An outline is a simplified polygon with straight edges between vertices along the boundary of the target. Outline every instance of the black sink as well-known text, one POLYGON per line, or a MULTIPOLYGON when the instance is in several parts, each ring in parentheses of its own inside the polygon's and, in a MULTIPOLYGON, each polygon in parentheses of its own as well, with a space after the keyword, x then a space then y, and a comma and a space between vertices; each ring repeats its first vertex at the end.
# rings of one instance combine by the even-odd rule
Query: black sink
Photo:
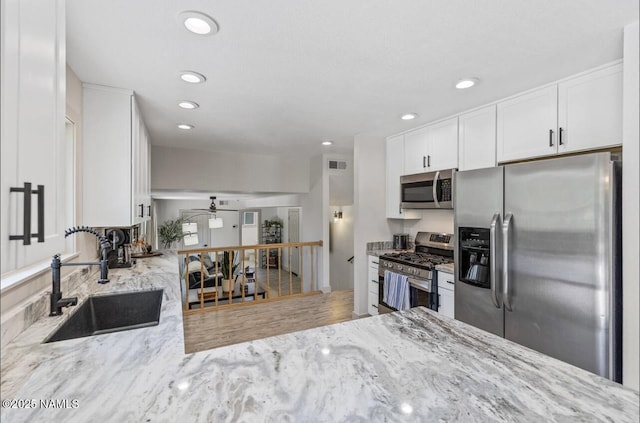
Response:
POLYGON ((53 342, 114 332, 158 325, 162 301, 163 289, 120 293, 104 295, 89 296, 78 308, 72 316, 42 342, 44 343, 53 342))

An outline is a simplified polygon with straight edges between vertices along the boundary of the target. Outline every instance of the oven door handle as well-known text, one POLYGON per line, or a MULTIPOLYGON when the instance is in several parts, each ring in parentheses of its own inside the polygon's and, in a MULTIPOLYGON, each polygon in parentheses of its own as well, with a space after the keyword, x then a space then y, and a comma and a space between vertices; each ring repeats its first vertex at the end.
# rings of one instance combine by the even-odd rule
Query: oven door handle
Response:
POLYGON ((498 229, 501 225, 500 223, 501 217, 500 213, 494 213, 490 226, 490 277, 491 299, 496 308, 501 308, 501 306, 497 291, 498 281, 497 262, 498 264, 497 256, 498 244, 497 246, 498 238, 498 229))
POLYGON ((437 197, 437 184, 439 179, 440 173, 438 170, 435 174, 433 181, 432 192, 433 199, 435 206, 435 208, 440 208, 440 205, 437 197))
POLYGON ((427 292, 431 292, 431 290, 430 286, 426 285, 423 284, 414 279, 409 278, 408 280, 409 284, 410 285, 417 289, 427 292))

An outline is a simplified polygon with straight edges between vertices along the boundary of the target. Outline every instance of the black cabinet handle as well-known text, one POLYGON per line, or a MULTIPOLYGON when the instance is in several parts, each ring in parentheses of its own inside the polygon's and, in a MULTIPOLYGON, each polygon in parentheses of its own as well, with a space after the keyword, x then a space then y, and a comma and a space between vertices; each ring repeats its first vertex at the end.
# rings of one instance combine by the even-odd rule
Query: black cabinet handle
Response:
POLYGON ((151 205, 146 206, 148 207, 148 217, 151 217, 151 205))
POLYGON ((37 240, 40 244, 44 242, 44 228, 45 208, 45 204, 44 185, 38 185, 37 190, 33 192, 36 193, 38 197, 38 206, 37 210, 38 216, 37 220, 38 224, 38 233, 36 234, 37 240))
POLYGON ((426 168, 426 156, 423 156, 423 168, 426 168))
POLYGON ((558 141, 559 145, 563 145, 562 137, 563 133, 563 128, 561 127, 559 128, 559 132, 558 141))
POLYGON ((139 217, 141 218, 144 217, 144 204, 140 203, 142 204, 139 204, 140 209, 140 213, 139 217))
POLYGON ((402 214, 402 206, 400 202, 399 205, 399 214, 402 214))
POLYGON ((24 194, 23 199, 23 235, 10 235, 9 240, 22 240, 24 245, 31 245, 31 238, 37 238, 38 242, 40 243, 44 242, 44 185, 38 185, 36 190, 32 190, 32 184, 29 182, 24 182, 23 188, 11 187, 9 192, 21 192, 24 194), (38 218, 37 216, 38 231, 35 235, 31 233, 31 198, 32 194, 37 194, 38 198, 37 206, 38 218))
POLYGON ((427 158, 427 167, 430 167, 430 155, 428 155, 427 158))
POLYGON ((551 128, 549 131, 549 147, 553 147, 554 146, 553 141, 553 134, 554 132, 551 128))

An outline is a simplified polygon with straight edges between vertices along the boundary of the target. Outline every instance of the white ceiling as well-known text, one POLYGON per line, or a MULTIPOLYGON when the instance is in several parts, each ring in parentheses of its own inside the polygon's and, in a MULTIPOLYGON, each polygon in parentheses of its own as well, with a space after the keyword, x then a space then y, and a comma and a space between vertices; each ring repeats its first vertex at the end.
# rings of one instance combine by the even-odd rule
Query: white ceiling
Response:
POLYGON ((143 116, 151 134, 152 144, 200 149, 290 153, 310 156, 324 151, 343 152, 352 150, 352 137, 357 134, 387 135, 539 85, 622 57, 622 26, 638 19, 638 0, 430 0, 271 0, 267 1, 245 0, 67 0, 67 60, 82 81, 132 89, 137 93, 143 116), (182 10, 197 10, 214 17, 221 29, 215 36, 196 36, 178 24, 177 15, 182 10), (178 79, 179 70, 195 70, 208 76, 206 84, 192 85, 178 79), (480 84, 471 90, 459 91, 452 87, 459 78, 469 76, 480 78, 480 84), (193 100, 202 106, 193 112, 177 108, 177 100, 193 100), (400 121, 399 114, 417 111, 419 119, 408 122, 400 121), (175 128, 180 121, 195 124, 195 129, 187 132, 175 128), (319 145, 325 138, 336 142, 328 149, 319 145))

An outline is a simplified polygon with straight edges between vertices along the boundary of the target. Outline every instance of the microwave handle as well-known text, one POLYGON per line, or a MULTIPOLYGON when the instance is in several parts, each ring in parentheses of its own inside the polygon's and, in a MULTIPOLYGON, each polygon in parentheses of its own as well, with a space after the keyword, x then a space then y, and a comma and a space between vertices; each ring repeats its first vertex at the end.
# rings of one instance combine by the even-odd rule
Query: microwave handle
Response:
POLYGON ((439 179, 440 173, 441 172, 437 171, 434 177, 433 181, 432 192, 433 198, 435 205, 436 208, 440 208, 440 205, 437 196, 437 184, 439 179))

